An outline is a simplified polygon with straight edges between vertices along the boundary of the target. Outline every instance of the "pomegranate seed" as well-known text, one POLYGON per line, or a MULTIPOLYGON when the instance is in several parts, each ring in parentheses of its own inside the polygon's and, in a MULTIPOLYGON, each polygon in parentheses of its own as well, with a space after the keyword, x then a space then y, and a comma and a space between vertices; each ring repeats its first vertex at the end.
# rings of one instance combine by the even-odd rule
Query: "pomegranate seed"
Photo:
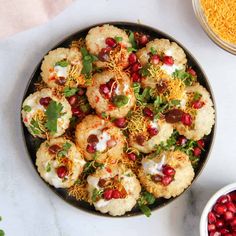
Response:
POLYGON ((58 145, 55 144, 51 146, 48 148, 48 150, 50 154, 55 154, 62 148, 58 145))
POLYGON ((113 190, 111 189, 106 189, 103 194, 104 199, 109 200, 113 197, 112 196, 113 190))
POLYGON ((220 233, 224 235, 227 235, 229 232, 229 230, 225 228, 224 228, 220 230, 220 233))
POLYGON ((210 236, 221 236, 221 233, 217 231, 214 231, 210 233, 210 236))
POLYGON ((88 136, 87 141, 87 142, 93 144, 91 143, 95 144, 99 142, 99 140, 97 136, 98 135, 92 134, 88 136))
MULTIPOLYGON (((233 221, 232 220, 230 224, 231 226, 232 227, 235 229, 236 225, 236 218, 234 218, 233 221)), ((234 231, 235 231, 235 230, 234 229, 234 231)))
POLYGON ((216 226, 213 224, 209 224, 208 227, 208 231, 211 232, 216 230, 216 226))
POLYGON ((87 152, 91 153, 95 153, 96 151, 95 145, 91 144, 88 144, 86 149, 87 151, 87 152))
POLYGON ((116 190, 113 190, 112 194, 112 198, 117 199, 121 198, 121 192, 120 191, 115 189, 116 190))
POLYGON ((139 145, 143 146, 146 139, 145 136, 141 135, 137 135, 136 137, 136 141, 139 145))
POLYGON ((220 215, 222 215, 227 211, 227 207, 221 204, 215 204, 215 206, 213 208, 216 213, 220 215))
POLYGON ((205 103, 203 101, 197 100, 199 101, 194 101, 192 105, 193 108, 195 109, 199 109, 203 107, 205 103))
POLYGON ((224 222, 221 220, 217 220, 215 224, 216 228, 222 228, 224 226, 224 222))
POLYGON ((114 147, 117 143, 115 139, 111 139, 106 142, 108 143, 106 143, 108 148, 110 148, 114 147))
POLYGON ((132 153, 128 153, 128 155, 127 155, 130 160, 135 161, 137 157, 136 154, 132 153))
POLYGON ((83 113, 83 112, 80 111, 79 108, 76 107, 71 109, 73 115, 79 117, 84 114, 83 113))
POLYGON ((121 128, 125 128, 126 126, 126 119, 124 118, 118 118, 114 120, 114 124, 118 127, 121 128))
POLYGON ((78 88, 77 94, 79 95, 77 96, 83 96, 85 92, 83 88, 78 88))
POLYGON ((52 99, 49 97, 43 97, 42 99, 41 97, 39 101, 40 105, 47 107, 52 99))
POLYGON ((204 140, 200 139, 202 140, 198 140, 197 143, 198 147, 203 148, 204 148, 205 144, 204 140))
POLYGON ((150 60, 152 64, 157 65, 160 61, 160 57, 158 55, 155 55, 151 56, 150 60))
POLYGON ((110 37, 106 38, 105 42, 109 47, 113 48, 117 46, 116 40, 110 37))
POLYGON ((78 99, 79 98, 75 95, 71 96, 68 98, 69 105, 70 104, 72 106, 73 106, 77 105, 78 99))
POLYGON ((140 68, 141 70, 141 66, 140 63, 136 63, 131 66, 131 71, 132 73, 137 72, 140 68))
POLYGON ((114 89, 118 88, 117 87, 117 83, 114 79, 110 79, 106 84, 109 89, 109 90, 114 89))
POLYGON ((107 85, 105 84, 101 84, 99 88, 100 93, 103 94, 109 94, 110 91, 107 85))
POLYGON ((173 169, 175 168, 170 167, 172 166, 166 165, 164 167, 163 165, 163 170, 162 171, 164 175, 168 176, 172 176, 172 178, 175 174, 177 172, 173 169))
POLYGON ((192 124, 192 119, 190 114, 184 113, 181 118, 181 121, 184 125, 189 126, 192 124))
POLYGON ((194 156, 200 156, 202 151, 201 150, 199 147, 195 147, 193 150, 194 156))
POLYGON ((139 73, 138 72, 134 72, 131 76, 133 82, 139 82, 137 83, 141 82, 141 77, 139 73))
POLYGON ((187 72, 191 75, 194 76, 196 76, 196 74, 195 70, 191 69, 193 68, 188 68, 187 72))
POLYGON ((112 48, 106 47, 108 48, 104 48, 99 52, 98 56, 99 60, 104 61, 102 62, 109 61, 109 55, 108 54, 111 49, 112 48))
POLYGON ((162 176, 157 174, 153 175, 152 174, 151 179, 155 182, 161 182, 162 180, 162 176))
POLYGON ((234 213, 233 213, 230 211, 226 211, 224 215, 224 219, 227 221, 231 221, 234 217, 234 213))
POLYGON ((138 44, 141 46, 145 46, 148 42, 149 41, 149 37, 146 35, 144 34, 140 36, 138 40, 138 44))
POLYGON ((137 57, 135 53, 131 53, 128 58, 129 64, 132 65, 135 63, 136 63, 137 59, 137 57))
POLYGON ((180 136, 177 141, 177 145, 182 146, 186 144, 187 140, 188 139, 183 136, 180 136))
POLYGON ((218 197, 217 203, 224 204, 228 203, 230 200, 230 199, 229 195, 225 195, 221 196, 219 199, 218 197))
POLYGON ((170 176, 165 176, 161 179, 163 180, 161 181, 164 186, 166 186, 170 184, 172 182, 173 178, 170 176))
POLYGON ((211 224, 216 222, 216 217, 214 213, 213 212, 209 212, 208 215, 208 222, 211 224))
POLYGON ((64 178, 65 177, 67 172, 67 168, 65 166, 61 166, 57 168, 56 171, 59 178, 64 178))
POLYGON ((226 204, 226 206, 227 210, 233 212, 231 213, 236 213, 236 208, 234 204, 235 203, 230 202, 226 204))
POLYGON ((157 128, 153 127, 148 127, 148 129, 147 130, 150 135, 150 136, 154 136, 158 134, 159 132, 159 130, 157 128))
POLYGON ((174 60, 172 56, 164 56, 163 59, 163 63, 169 66, 172 66, 174 64, 174 60))
POLYGON ((152 110, 150 108, 146 107, 143 109, 143 111, 144 115, 150 118, 153 118, 154 115, 152 110))

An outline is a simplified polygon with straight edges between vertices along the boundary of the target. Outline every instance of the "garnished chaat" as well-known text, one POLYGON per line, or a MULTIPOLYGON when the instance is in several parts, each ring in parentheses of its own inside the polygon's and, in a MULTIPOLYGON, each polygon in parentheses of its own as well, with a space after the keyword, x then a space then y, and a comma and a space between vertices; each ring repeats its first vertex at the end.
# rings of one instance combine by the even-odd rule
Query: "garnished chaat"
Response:
POLYGON ((198 80, 198 75, 188 62, 184 50, 174 42, 161 38, 152 38, 142 32, 134 32, 107 24, 90 29, 84 38, 75 39, 68 48, 58 48, 51 51, 44 57, 41 67, 41 76, 35 85, 34 93, 28 96, 22 104, 22 120, 28 130, 41 144, 36 154, 36 165, 39 173, 45 181, 56 188, 64 188, 69 196, 78 201, 85 201, 93 205, 96 210, 102 213, 117 216, 123 215, 137 207, 148 217, 151 213, 148 205, 152 205, 159 198, 169 198, 178 196, 189 186, 194 178, 195 172, 199 167, 206 143, 215 121, 215 112, 210 94, 198 80))

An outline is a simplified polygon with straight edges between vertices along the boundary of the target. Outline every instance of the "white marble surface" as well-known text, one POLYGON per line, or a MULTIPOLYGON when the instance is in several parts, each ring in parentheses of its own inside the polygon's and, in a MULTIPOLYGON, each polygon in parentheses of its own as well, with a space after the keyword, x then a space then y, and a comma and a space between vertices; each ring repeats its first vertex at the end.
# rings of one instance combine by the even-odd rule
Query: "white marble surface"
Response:
POLYGON ((145 1, 127 0, 80 0, 75 2, 60 15, 47 24, 16 35, 6 40, 0 41, 0 128, 1 132, 0 145, 0 215, 4 218, 0 223, 0 228, 4 229, 7 236, 91 236, 100 235, 107 236, 130 235, 141 236, 145 235, 154 236, 195 236, 199 235, 198 226, 201 212, 210 195, 219 188, 236 180, 235 162, 236 145, 236 109, 235 102, 236 78, 235 74, 236 68, 236 57, 222 50, 211 42, 200 27, 194 16, 190 0, 149 0, 145 1), (91 215, 74 208, 66 204, 53 193, 47 187, 40 179, 31 165, 21 138, 19 115, 20 100, 29 77, 37 63, 46 52, 57 42, 67 35, 92 24, 111 20, 131 21, 135 22, 139 20, 143 23, 160 29, 170 34, 185 45, 200 62, 209 78, 216 98, 218 118, 217 133, 215 144, 209 161, 201 176, 188 192, 166 207, 153 213, 151 218, 147 219, 143 216, 123 219, 110 219, 91 215))

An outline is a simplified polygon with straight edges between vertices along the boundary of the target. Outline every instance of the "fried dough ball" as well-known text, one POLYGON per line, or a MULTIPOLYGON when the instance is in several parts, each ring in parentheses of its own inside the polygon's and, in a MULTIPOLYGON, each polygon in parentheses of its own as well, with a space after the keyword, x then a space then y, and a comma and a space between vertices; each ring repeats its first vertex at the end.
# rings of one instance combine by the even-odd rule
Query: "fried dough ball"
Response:
POLYGON ((116 54, 116 56, 119 59, 115 62, 118 64, 122 67, 127 67, 128 65, 128 59, 129 53, 127 50, 128 47, 131 47, 128 36, 125 31, 116 27, 111 25, 106 24, 104 25, 95 27, 89 30, 89 31, 85 39, 86 41, 86 46, 89 52, 94 55, 98 56, 99 60, 95 62, 95 65, 99 67, 106 67, 109 65, 106 63, 112 60, 112 54, 116 54), (111 42, 112 41, 111 45, 107 44, 105 40, 109 38, 111 42), (117 42, 116 38, 120 38, 119 42, 117 42))
POLYGON ((22 115, 23 121, 25 125, 28 129, 31 134, 35 137, 43 138, 50 137, 57 137, 63 134, 68 127, 70 122, 70 118, 72 117, 71 107, 67 100, 62 96, 56 94, 50 89, 43 89, 28 96, 24 101, 22 107, 22 115), (56 120, 57 124, 55 130, 51 131, 47 129, 46 125, 48 120, 46 113, 47 109, 50 106, 56 107, 61 109, 59 116, 61 116, 56 120))
POLYGON ((129 169, 128 169, 123 165, 112 165, 98 170, 87 178, 87 188, 89 195, 90 202, 93 202, 94 207, 99 211, 103 213, 107 213, 113 216, 118 216, 122 215, 131 210, 135 205, 140 194, 141 188, 140 184, 133 172, 129 169))
POLYGON ((125 145, 125 138, 120 129, 116 127, 110 122, 106 120, 102 119, 95 115, 88 115, 76 126, 76 130, 75 134, 76 140, 76 144, 80 149, 83 154, 87 160, 93 160, 96 154, 96 162, 104 162, 109 160, 112 164, 122 158, 123 153, 123 149, 125 145))
POLYGON ((103 71, 105 72, 95 74, 93 77, 92 85, 87 88, 86 94, 91 107, 95 109, 98 114, 104 113, 109 116, 116 118, 125 117, 127 114, 134 105, 136 100, 131 84, 130 78, 124 73, 121 76, 113 72, 107 71, 103 71))
POLYGON ((135 148, 141 152, 145 153, 149 153, 155 150, 157 145, 158 145, 162 142, 166 142, 172 134, 173 133, 173 129, 172 125, 167 123, 163 120, 158 120, 154 121, 150 121, 147 128, 144 132, 136 133, 131 133, 129 136, 129 145, 134 148, 135 148), (150 135, 153 131, 154 134, 150 135))
POLYGON ((82 55, 77 48, 70 48, 72 49, 64 48, 58 48, 51 51, 44 57, 41 68, 42 71, 41 74, 43 81, 51 88, 56 88, 60 90, 64 89, 66 87, 76 87, 80 85, 84 85, 85 81, 84 77, 80 74, 83 66, 82 63, 82 55))
POLYGON ((138 175, 141 183, 147 191, 151 193, 157 198, 163 197, 168 199, 172 197, 175 197, 181 194, 191 183, 194 177, 194 171, 188 156, 184 153, 180 151, 169 151, 161 154, 155 157, 148 156, 142 160, 142 166, 138 175), (163 170, 166 165, 168 168, 172 168, 172 180, 166 183, 163 179, 167 176, 163 174, 163 170))
POLYGON ((78 178, 81 173, 82 173, 85 162, 82 157, 80 153, 77 149, 74 143, 64 138, 61 137, 49 140, 42 143, 36 154, 36 166, 38 167, 38 171, 42 178, 51 185, 57 188, 67 188, 73 185, 78 178))
MULTIPOLYGON (((202 106, 202 107, 195 109, 192 115, 193 123, 191 126, 187 126, 180 122, 176 123, 176 128, 180 134, 185 136, 185 137, 189 139, 196 140, 196 141, 200 139, 205 135, 211 134, 210 133, 212 128, 215 122, 215 112, 213 107, 213 103, 210 97, 209 93, 204 87, 197 83, 198 84, 196 84, 192 86, 186 87, 186 93, 190 100, 197 95, 201 97, 196 101, 199 103, 195 105, 202 106), (202 104, 203 105, 198 105, 198 104, 202 104)), ((194 103, 190 101, 186 101, 186 106, 190 106, 194 107, 194 103)))

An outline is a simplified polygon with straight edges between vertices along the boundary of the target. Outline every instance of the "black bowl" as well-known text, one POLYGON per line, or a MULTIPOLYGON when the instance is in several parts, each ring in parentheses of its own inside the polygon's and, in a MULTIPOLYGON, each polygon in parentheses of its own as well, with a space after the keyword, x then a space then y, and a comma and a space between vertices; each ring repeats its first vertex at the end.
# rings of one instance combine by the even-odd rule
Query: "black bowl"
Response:
MULTIPOLYGON (((179 44, 184 50, 186 54, 188 60, 188 64, 197 72, 198 76, 198 81, 209 91, 215 107, 214 98, 207 78, 199 64, 189 51, 184 48, 180 43, 170 36, 156 29, 143 25, 134 23, 120 22, 106 22, 106 24, 111 24, 120 28, 140 32, 149 35, 151 39, 158 38, 166 38, 179 44)), ((77 201, 75 198, 68 195, 65 189, 58 189, 51 186, 44 181, 48 186, 52 190, 61 198, 68 203, 84 211, 102 216, 110 216, 107 214, 103 214, 95 210, 95 208, 86 202, 82 201, 77 201)), ((37 169, 35 164, 36 152, 43 140, 38 138, 34 138, 28 131, 21 120, 22 128, 23 138, 31 160, 35 169, 38 174, 37 169)), ((193 182, 199 176, 205 165, 211 149, 213 143, 215 130, 215 125, 210 134, 206 138, 205 151, 200 158, 200 162, 198 166, 195 170, 195 176, 193 182)), ((103 25, 105 23, 101 23, 81 30, 67 37, 58 43, 52 50, 58 47, 68 47, 72 41, 85 36, 91 28, 99 25, 103 25)), ((27 96, 34 92, 34 83, 40 80, 40 68, 42 60, 41 60, 30 78, 23 97, 22 103, 27 96)), ((154 204, 150 205, 150 210, 155 210, 160 208, 166 205, 176 199, 177 197, 168 199, 161 198, 157 199, 154 204)), ((123 217, 126 216, 133 216, 142 214, 138 207, 134 207, 131 212, 126 213, 123 217)))

